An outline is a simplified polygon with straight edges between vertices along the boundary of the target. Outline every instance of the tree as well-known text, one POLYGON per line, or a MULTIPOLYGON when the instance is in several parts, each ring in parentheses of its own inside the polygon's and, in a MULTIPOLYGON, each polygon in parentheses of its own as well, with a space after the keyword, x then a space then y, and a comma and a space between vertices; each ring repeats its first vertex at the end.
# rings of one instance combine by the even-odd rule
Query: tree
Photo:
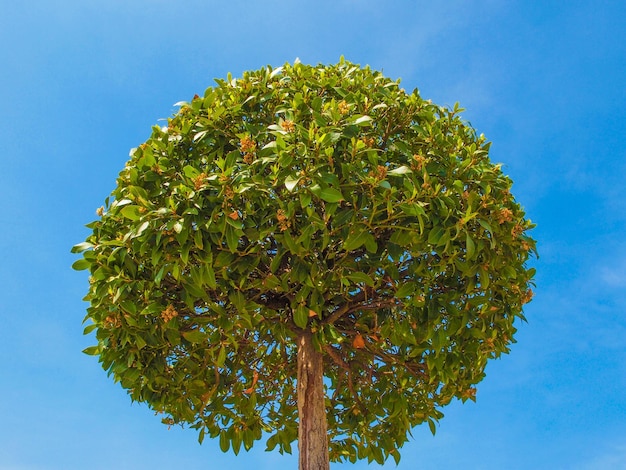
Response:
POLYGON ((535 252, 535 241, 525 233, 533 226, 509 191, 513 182, 488 160, 489 143, 460 118, 458 104, 451 110, 422 99, 416 90, 409 94, 380 73, 342 60, 335 66, 310 66, 299 63, 245 73, 241 79, 220 80, 203 95, 183 103, 165 127, 154 127, 150 138, 132 152, 97 220, 87 226, 94 232, 72 250, 83 254, 73 267, 90 270, 86 334, 95 331, 98 344, 87 349, 136 401, 145 402, 169 424, 186 424, 219 441, 222 451, 248 449, 266 433, 268 448, 290 453, 293 440, 299 440, 300 469, 328 469, 328 461, 367 459, 381 463, 391 455, 396 461, 412 427, 427 422, 434 434, 443 407, 454 398, 472 401, 488 360, 509 351, 524 304, 530 300, 533 270, 526 265, 535 252))

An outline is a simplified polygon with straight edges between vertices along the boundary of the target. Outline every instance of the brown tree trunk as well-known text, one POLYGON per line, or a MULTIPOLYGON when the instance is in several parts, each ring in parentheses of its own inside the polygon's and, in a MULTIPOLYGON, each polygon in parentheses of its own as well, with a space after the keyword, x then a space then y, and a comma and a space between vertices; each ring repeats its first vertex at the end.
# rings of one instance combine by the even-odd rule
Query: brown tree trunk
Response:
POLYGON ((298 370, 297 385, 299 424, 298 440, 299 456, 299 470, 329 470, 329 457, 327 427, 325 405, 325 397, 323 383, 323 355, 314 348, 311 331, 306 330, 298 337, 298 352, 297 356, 298 370))

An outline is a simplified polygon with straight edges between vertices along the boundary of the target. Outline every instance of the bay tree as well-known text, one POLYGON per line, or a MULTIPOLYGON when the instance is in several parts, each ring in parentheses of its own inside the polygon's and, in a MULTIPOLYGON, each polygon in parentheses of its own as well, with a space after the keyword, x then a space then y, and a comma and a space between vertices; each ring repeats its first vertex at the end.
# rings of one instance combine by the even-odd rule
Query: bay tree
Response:
POLYGON ((527 234, 532 225, 510 191, 513 182, 488 158, 490 143, 459 116, 460 107, 444 108, 407 91, 379 72, 340 59, 339 64, 311 66, 298 63, 246 72, 242 77, 216 81, 204 94, 182 103, 164 127, 155 126, 148 140, 132 150, 115 188, 99 210, 87 240, 72 249, 82 255, 73 268, 90 270, 86 334, 94 332, 98 344, 87 349, 135 401, 147 403, 167 425, 182 424, 198 430, 200 443, 207 436, 218 439, 222 451, 250 449, 257 440, 266 439, 267 448, 289 453, 298 440, 300 469, 325 469, 333 461, 400 459, 399 451, 414 427, 426 422, 434 434, 443 407, 454 399, 475 400, 476 384, 484 378, 487 361, 509 351, 524 306, 531 298, 535 241, 527 234))

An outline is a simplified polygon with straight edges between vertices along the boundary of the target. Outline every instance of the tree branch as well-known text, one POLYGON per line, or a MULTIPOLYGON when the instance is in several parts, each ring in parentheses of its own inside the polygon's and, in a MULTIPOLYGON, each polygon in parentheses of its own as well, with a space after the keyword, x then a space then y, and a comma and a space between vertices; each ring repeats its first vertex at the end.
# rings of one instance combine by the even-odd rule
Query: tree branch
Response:
POLYGON ((345 370, 349 370, 350 368, 349 364, 341 357, 339 351, 334 347, 329 344, 325 345, 325 350, 334 362, 340 367, 345 370))

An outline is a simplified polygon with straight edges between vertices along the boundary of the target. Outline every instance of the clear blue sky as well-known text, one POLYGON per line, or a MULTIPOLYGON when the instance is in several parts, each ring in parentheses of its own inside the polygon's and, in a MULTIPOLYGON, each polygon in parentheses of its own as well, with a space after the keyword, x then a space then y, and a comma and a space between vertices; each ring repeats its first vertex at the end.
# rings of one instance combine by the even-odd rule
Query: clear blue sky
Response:
MULTIPOLYGON (((533 235, 539 242, 537 290, 510 355, 488 365, 486 379, 479 385, 477 403, 450 404, 434 438, 425 427, 414 430, 414 438, 404 447, 399 469, 626 469, 626 6, 623 1, 386 0, 250 1, 76 0, 0 1, 0 371, 0 470, 147 469, 261 469, 296 468, 296 458, 265 452, 261 442, 250 453, 222 454, 214 441, 198 445, 194 430, 168 429, 144 406, 131 404, 127 396, 82 349, 95 342, 82 334, 87 274, 72 272, 70 248, 89 233, 85 227, 111 190, 131 148, 147 139, 151 126, 175 111, 173 104, 202 92, 216 78, 300 58, 305 63, 335 63, 340 57, 378 69, 439 104, 462 103, 465 118, 493 142, 491 155, 515 181, 514 194, 538 226, 533 235)), ((333 469, 366 469, 367 463, 334 465, 333 469)))

